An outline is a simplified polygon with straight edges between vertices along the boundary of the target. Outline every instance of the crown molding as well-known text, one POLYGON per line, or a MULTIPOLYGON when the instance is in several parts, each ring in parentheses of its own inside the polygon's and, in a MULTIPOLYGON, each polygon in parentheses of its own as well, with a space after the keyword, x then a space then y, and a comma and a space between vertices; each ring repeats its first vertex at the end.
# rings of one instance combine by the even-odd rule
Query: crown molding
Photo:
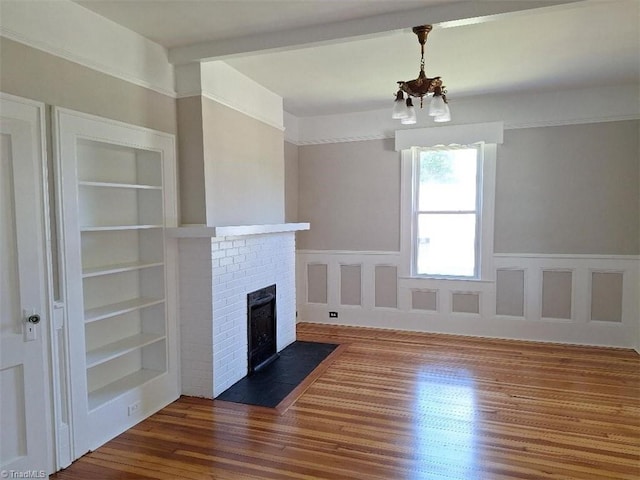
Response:
POLYGON ((172 98, 176 98, 176 92, 139 78, 88 57, 83 56, 66 49, 60 48, 44 42, 39 41, 21 34, 4 26, 0 26, 0 36, 27 46, 63 59, 80 65, 98 72, 156 92, 172 98))
MULTIPOLYGON (((244 115, 259 121, 282 132, 283 132, 287 129, 283 126, 278 124, 265 117, 261 116, 254 112, 249 111, 236 103, 224 97, 203 91, 193 91, 177 94, 175 98, 180 99, 192 97, 202 97, 222 105, 244 115)), ((291 143, 295 142, 289 141, 291 143)))
POLYGON ((244 115, 259 121, 280 131, 284 131, 284 115, 281 97, 233 68, 224 62, 218 61, 217 62, 197 63, 175 66, 175 72, 177 95, 177 99, 196 96, 205 98, 225 106, 244 115))
POLYGON ((59 0, 49 2, 21 1, 3 2, 0 20, 0 36, 54 56, 169 97, 175 98, 174 77, 174 70, 168 59, 168 50, 160 45, 70 0, 59 0))
POLYGON ((619 121, 640 120, 640 112, 639 114, 604 116, 596 116, 588 118, 577 118, 554 121, 543 121, 524 123, 505 123, 504 130, 547 127, 573 125, 599 123, 614 122, 619 121))

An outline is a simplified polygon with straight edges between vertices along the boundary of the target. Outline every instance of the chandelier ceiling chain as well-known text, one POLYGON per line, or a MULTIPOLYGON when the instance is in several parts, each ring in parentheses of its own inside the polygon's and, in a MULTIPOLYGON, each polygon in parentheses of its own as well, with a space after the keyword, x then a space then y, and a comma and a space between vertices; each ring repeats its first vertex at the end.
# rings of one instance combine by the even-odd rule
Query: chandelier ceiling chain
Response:
POLYGON ((439 76, 431 78, 427 77, 424 69, 425 63, 424 56, 425 46, 428 34, 432 29, 431 25, 415 26, 412 30, 417 35, 421 50, 420 70, 417 78, 409 81, 398 81, 398 89, 392 115, 393 119, 400 119, 402 124, 415 124, 417 121, 416 113, 412 102, 411 97, 420 98, 420 106, 422 109, 425 96, 433 96, 429 108, 428 116, 433 116, 435 122, 447 122, 451 120, 451 115, 446 96, 446 88, 439 76), (403 93, 407 94, 406 103, 403 93))

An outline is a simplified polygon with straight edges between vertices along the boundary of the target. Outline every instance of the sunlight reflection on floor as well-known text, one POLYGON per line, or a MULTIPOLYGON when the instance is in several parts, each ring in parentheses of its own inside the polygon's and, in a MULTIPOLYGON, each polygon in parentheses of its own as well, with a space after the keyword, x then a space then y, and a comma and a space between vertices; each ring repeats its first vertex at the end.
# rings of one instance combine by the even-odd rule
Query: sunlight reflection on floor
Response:
POLYGON ((474 382, 471 373, 464 369, 453 370, 430 367, 421 372, 418 380, 414 406, 415 470, 411 478, 415 480, 423 480, 437 478, 454 478, 458 480, 475 480, 476 460, 476 444, 475 434, 477 415, 474 382), (442 465, 441 471, 433 465, 442 465))

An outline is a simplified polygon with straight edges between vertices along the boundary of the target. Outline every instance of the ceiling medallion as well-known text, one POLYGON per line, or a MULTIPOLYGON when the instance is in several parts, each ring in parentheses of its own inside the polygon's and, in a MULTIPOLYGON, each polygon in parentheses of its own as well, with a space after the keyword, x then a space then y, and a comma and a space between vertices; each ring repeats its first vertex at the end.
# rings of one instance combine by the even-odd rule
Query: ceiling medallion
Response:
POLYGON ((427 77, 424 70, 424 51, 428 33, 432 30, 432 25, 425 25, 421 26, 417 26, 412 29, 417 36, 421 47, 421 53, 420 72, 416 79, 408 81, 398 81, 398 89, 392 115, 392 118, 400 120, 402 124, 415 124, 417 120, 416 114, 411 97, 420 98, 420 106, 422 109, 424 96, 429 96, 433 97, 429 105, 428 115, 434 117, 434 122, 447 122, 451 120, 451 115, 446 96, 446 90, 439 76, 431 78, 427 77), (405 102, 404 93, 408 94, 405 102))

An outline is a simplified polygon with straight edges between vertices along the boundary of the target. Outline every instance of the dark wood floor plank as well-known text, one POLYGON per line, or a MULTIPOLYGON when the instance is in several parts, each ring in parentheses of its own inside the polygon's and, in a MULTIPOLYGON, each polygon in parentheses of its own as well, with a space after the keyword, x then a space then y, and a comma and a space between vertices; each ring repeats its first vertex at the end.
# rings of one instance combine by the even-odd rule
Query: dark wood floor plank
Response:
POLYGON ((281 409, 266 409, 185 396, 54 476, 54 480, 247 479, 494 480, 519 479, 636 480, 640 477, 640 356, 632 350, 502 340, 325 325, 298 324, 298 339, 344 344, 339 355, 299 391, 299 395, 281 409))

